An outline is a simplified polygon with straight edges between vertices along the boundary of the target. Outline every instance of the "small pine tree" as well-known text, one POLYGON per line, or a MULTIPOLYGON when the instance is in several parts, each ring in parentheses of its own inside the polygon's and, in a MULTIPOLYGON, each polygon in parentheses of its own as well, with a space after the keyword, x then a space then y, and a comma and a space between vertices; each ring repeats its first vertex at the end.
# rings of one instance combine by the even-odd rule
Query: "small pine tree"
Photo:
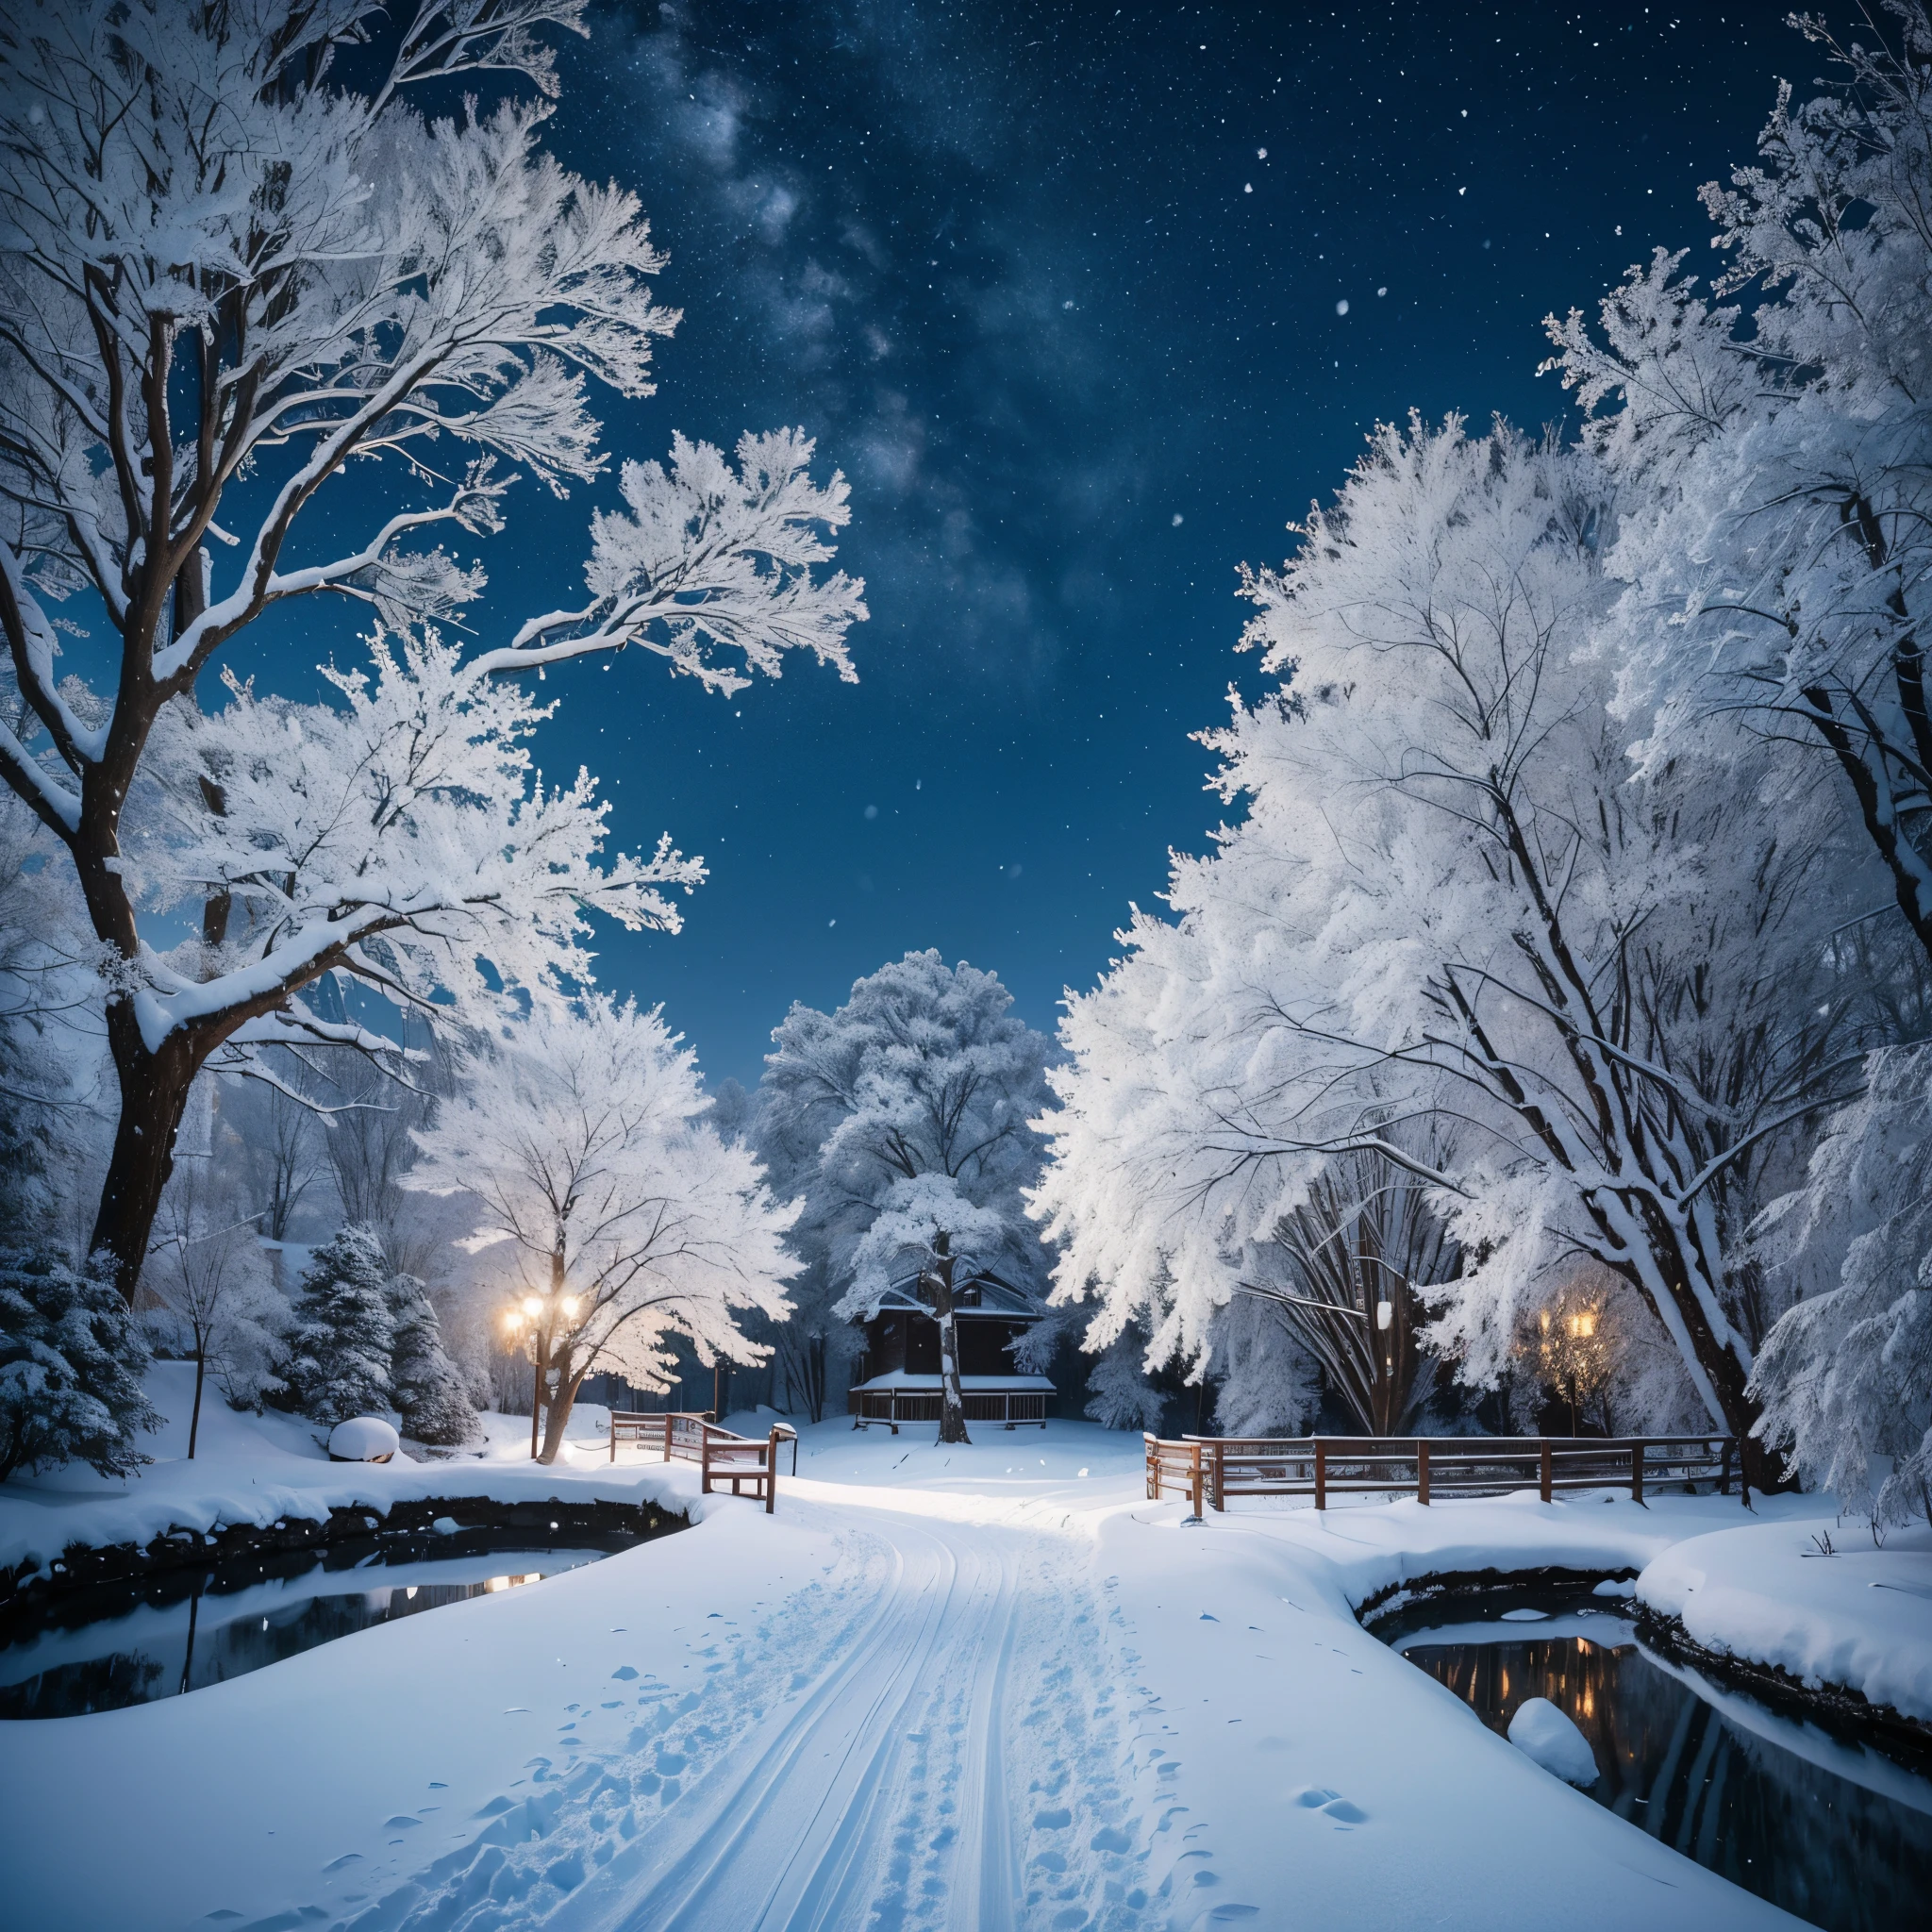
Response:
POLYGON ((402 1417, 404 1433, 427 1445, 456 1447, 471 1439, 478 1424, 462 1372, 444 1348, 438 1317, 422 1280, 407 1273, 397 1274, 389 1285, 394 1329, 391 1384, 395 1405, 402 1417))
POLYGON ((114 1283, 111 1257, 98 1257, 79 1273, 47 1249, 0 1247, 0 1483, 19 1469, 36 1470, 83 1460, 104 1475, 118 1475, 153 1459, 134 1447, 135 1433, 160 1425, 142 1386, 150 1353, 114 1283))
POLYGON ((305 1414, 330 1425, 355 1415, 384 1412, 391 1407, 391 1365, 396 1338, 388 1291, 389 1273, 377 1235, 366 1225, 351 1224, 316 1252, 294 1298, 290 1353, 281 1372, 305 1414))

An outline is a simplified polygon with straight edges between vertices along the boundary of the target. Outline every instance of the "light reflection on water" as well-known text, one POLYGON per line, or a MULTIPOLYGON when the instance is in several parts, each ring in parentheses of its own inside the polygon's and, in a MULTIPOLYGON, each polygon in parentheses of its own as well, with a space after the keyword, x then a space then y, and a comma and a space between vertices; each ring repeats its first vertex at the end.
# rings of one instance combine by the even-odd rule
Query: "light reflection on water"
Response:
POLYGON ((225 1681, 381 1623, 541 1581, 544 1576, 594 1560, 608 1552, 593 1548, 468 1552, 443 1559, 415 1557, 390 1564, 374 1556, 347 1570, 337 1561, 304 1559, 288 1574, 247 1579, 215 1571, 175 1579, 163 1601, 152 1583, 92 1593, 90 1622, 43 1629, 0 1648, 0 1718, 67 1717, 152 1701, 225 1681))
POLYGON ((1417 1607, 1376 1624, 1377 1633, 1470 1705, 1490 1727, 1503 1734, 1523 1701, 1542 1696, 1569 1714, 1590 1742, 1601 1775, 1587 1795, 1695 1861, 1831 1932, 1901 1932, 1932 1926, 1932 1781, 1843 1734, 1799 1723, 1683 1672, 1639 1645, 1632 1624, 1598 1604, 1547 1595, 1485 1602, 1478 1622, 1444 1626, 1445 1607, 1417 1607), (1557 1614, 1550 1624, 1496 1624, 1500 1611, 1532 1602, 1557 1614))

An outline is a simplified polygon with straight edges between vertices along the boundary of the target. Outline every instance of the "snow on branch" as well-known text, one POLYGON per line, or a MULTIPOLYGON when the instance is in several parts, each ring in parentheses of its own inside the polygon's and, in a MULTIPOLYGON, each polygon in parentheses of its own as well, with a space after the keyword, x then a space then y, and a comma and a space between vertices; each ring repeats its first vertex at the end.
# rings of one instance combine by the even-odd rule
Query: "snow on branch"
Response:
MULTIPOLYGON (((138 1008, 152 1049, 175 1026, 254 1021, 325 971, 340 969, 389 983, 404 997, 485 1000, 493 982, 545 993, 589 978, 588 915, 601 911, 631 929, 676 930, 680 917, 667 891, 693 890, 705 869, 661 840, 650 858, 600 860, 608 811, 588 774, 548 789, 534 769, 527 741, 552 708, 537 706, 522 687, 471 677, 456 650, 431 632, 372 639, 373 674, 329 670, 341 705, 299 705, 230 678, 226 707, 205 718, 176 704, 162 722, 162 779, 144 800, 126 874, 141 902, 159 910, 226 894, 233 936, 208 976, 192 976, 147 954, 138 1008), (202 780, 218 788, 225 808, 209 812, 202 780)), ((320 1023, 304 1016, 299 1029, 316 1038, 320 1023)))
POLYGON ((867 616, 862 584, 841 572, 814 580, 810 571, 834 554, 825 535, 849 523, 848 487, 841 472, 820 488, 808 475, 815 443, 799 429, 741 438, 736 471, 716 447, 675 437, 670 469, 656 462, 625 464, 620 482, 625 509, 595 516, 587 580, 592 601, 576 610, 554 612, 526 622, 508 649, 485 653, 472 667, 480 675, 525 671, 594 651, 636 645, 667 658, 674 669, 728 695, 750 681, 737 666, 779 676, 786 650, 807 651, 849 682, 858 679, 844 639, 848 627, 867 616))

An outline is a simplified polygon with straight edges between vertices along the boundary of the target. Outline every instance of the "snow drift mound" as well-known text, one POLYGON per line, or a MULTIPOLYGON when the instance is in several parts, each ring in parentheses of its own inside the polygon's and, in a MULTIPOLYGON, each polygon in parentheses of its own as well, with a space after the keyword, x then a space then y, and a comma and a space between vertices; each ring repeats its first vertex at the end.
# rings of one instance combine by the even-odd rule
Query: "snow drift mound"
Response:
POLYGON ((1595 1782, 1600 1774, 1589 1743, 1570 1717, 1548 1699, 1539 1697, 1527 1699, 1513 1715, 1507 1733, 1510 1741, 1543 1768, 1574 1786, 1586 1787, 1595 1782))

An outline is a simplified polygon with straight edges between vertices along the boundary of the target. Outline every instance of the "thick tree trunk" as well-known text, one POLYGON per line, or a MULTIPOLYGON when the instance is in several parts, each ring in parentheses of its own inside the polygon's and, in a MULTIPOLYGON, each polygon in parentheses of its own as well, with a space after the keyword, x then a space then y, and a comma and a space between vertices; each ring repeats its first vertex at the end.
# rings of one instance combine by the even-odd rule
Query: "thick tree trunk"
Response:
POLYGON ((153 1226, 172 1170, 175 1142, 200 1059, 185 1031, 172 1032, 158 1053, 150 1053, 142 1041, 131 1001, 122 998, 108 1006, 107 1031, 119 1080, 121 1107, 111 1156, 90 1243, 91 1251, 108 1251, 114 1258, 116 1286, 131 1308, 148 1251, 153 1226))
POLYGON ((542 1445, 538 1460, 545 1466, 555 1465, 563 1446, 568 1424, 588 1369, 571 1373, 567 1352, 558 1366, 560 1371, 556 1390, 546 1407, 542 1445))
POLYGON ((928 1277, 933 1285, 936 1320, 940 1330, 941 1408, 939 1442, 950 1444, 969 1444, 958 1365, 957 1318, 953 1297, 953 1276, 957 1259, 950 1252, 949 1239, 941 1233, 937 1241, 937 1266, 928 1277))

